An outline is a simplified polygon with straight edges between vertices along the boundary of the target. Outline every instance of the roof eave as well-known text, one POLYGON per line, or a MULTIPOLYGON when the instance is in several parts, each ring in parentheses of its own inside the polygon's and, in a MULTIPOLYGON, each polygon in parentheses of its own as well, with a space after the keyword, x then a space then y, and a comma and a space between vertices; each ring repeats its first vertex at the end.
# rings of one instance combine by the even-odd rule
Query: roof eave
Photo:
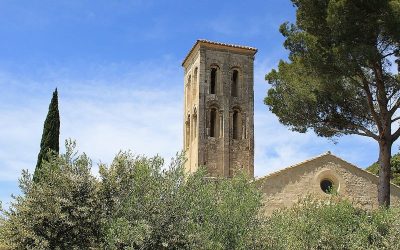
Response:
POLYGON ((223 43, 211 41, 204 39, 198 39, 194 45, 192 47, 189 52, 186 56, 182 63, 182 66, 184 66, 186 62, 190 57, 195 50, 198 45, 203 44, 222 46, 224 47, 238 49, 247 50, 253 52, 250 54, 255 55, 257 52, 259 50, 253 47, 239 45, 223 43))

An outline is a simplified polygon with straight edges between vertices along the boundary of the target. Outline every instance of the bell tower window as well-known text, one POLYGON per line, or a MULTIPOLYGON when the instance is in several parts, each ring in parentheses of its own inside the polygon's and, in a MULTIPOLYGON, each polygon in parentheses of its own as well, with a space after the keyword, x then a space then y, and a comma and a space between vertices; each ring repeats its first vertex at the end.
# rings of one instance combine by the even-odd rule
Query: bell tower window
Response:
POLYGON ((233 139, 239 139, 240 136, 239 135, 240 130, 239 121, 239 113, 236 109, 233 113, 233 124, 232 129, 233 135, 233 139))
POLYGON ((195 101, 197 93, 198 79, 197 81, 198 77, 198 68, 196 67, 194 71, 193 80, 192 95, 192 101, 195 101))
POLYGON ((190 115, 188 115, 188 117, 186 121, 186 133, 185 138, 186 148, 189 148, 190 142, 190 133, 191 135, 190 126, 190 115))
POLYGON ((210 116, 210 137, 216 137, 216 122, 217 116, 216 112, 217 113, 215 109, 211 109, 210 116))
POLYGON ((233 70, 232 77, 231 94, 231 96, 236 97, 238 96, 239 88, 238 78, 239 74, 237 70, 233 70))
POLYGON ((216 94, 217 77, 217 68, 213 68, 211 69, 211 73, 210 90, 210 94, 216 94))

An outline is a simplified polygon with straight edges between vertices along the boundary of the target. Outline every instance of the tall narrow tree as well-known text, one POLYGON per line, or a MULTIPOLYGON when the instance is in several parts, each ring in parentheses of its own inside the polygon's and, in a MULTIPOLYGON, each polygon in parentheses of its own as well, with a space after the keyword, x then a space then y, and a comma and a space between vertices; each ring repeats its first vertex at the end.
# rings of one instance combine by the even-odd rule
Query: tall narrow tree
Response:
POLYGON ((390 162, 392 145, 400 136, 399 120, 400 96, 400 74, 394 66, 398 61, 400 45, 400 0, 292 0, 296 10, 296 24, 284 23, 280 30, 286 39, 284 45, 289 51, 289 62, 280 61, 278 70, 273 70, 265 77, 273 87, 269 90, 265 102, 279 118, 281 122, 296 131, 305 132, 311 128, 320 136, 328 137, 352 134, 369 137, 375 140, 379 146, 379 176, 378 199, 380 205, 390 206, 390 162))
POLYGON ((57 88, 54 90, 49 109, 44 125, 43 132, 40 147, 40 151, 38 155, 37 165, 36 166, 33 181, 37 181, 43 160, 47 160, 47 157, 52 153, 59 153, 59 145, 60 123, 60 119, 58 107, 58 93, 57 88))

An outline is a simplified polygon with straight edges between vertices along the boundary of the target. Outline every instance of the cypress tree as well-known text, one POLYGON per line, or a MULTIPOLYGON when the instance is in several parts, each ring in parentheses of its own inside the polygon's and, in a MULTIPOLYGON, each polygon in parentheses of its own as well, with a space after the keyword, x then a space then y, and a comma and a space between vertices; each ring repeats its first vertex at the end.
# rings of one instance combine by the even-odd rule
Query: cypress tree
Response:
POLYGON ((38 176, 40 171, 41 165, 43 160, 48 160, 49 152, 57 154, 59 153, 59 145, 60 123, 60 119, 58 107, 58 93, 57 88, 54 90, 49 109, 44 125, 43 132, 41 140, 40 149, 36 166, 33 179, 35 182, 38 181, 38 176))

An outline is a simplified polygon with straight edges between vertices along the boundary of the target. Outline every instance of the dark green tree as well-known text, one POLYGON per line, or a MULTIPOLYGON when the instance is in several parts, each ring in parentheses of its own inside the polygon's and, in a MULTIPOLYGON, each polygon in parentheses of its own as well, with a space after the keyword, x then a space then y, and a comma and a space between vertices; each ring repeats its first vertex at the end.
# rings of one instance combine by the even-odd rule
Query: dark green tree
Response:
POLYGON ((390 206, 390 164, 392 143, 400 137, 400 130, 395 123, 400 117, 397 111, 400 105, 400 79, 398 69, 394 66, 399 55, 400 33, 400 0, 291 0, 296 8, 296 24, 283 23, 279 29, 286 39, 284 45, 289 51, 289 61, 280 61, 278 70, 273 70, 266 75, 266 80, 272 85, 265 100, 271 111, 279 117, 280 122, 296 131, 303 133, 312 128, 318 136, 328 137, 352 134, 373 138, 379 145, 379 155, 380 169, 379 173, 378 200, 380 205, 390 206))
POLYGON ((46 119, 44 123, 43 133, 42 135, 40 147, 40 152, 39 152, 33 180, 36 182, 37 181, 43 160, 48 160, 48 155, 54 153, 59 154, 59 145, 60 123, 60 119, 58 107, 58 92, 56 88, 53 94, 46 119))
MULTIPOLYGON (((391 181, 392 183, 397 185, 400 186, 400 153, 395 153, 391 158, 391 181)), ((379 173, 379 162, 375 162, 370 166, 366 168, 366 170, 376 175, 380 174, 379 173)))

